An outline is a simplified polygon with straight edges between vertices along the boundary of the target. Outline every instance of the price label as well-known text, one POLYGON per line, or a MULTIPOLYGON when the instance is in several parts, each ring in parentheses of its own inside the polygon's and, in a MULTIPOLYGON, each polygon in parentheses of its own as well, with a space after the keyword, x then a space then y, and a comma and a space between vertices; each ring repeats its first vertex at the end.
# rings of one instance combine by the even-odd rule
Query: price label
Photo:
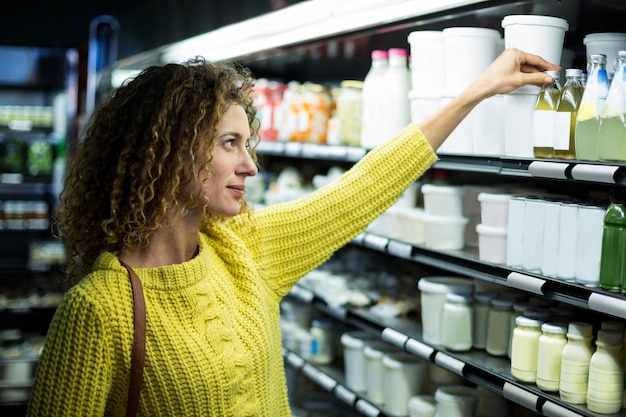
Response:
POLYGON ((285 155, 293 157, 298 156, 299 156, 301 152, 302 146, 300 143, 294 142, 287 142, 285 145, 285 155))
POLYGON ((528 170, 533 177, 545 178, 560 179, 567 179, 565 172, 569 165, 568 163, 563 163, 544 161, 534 161, 530 163, 528 170))
POLYGON ((539 397, 536 395, 508 382, 505 382, 503 388, 503 396, 507 399, 523 406, 537 413, 537 402, 539 397))
POLYGON ((615 184, 615 173, 619 170, 619 166, 584 164, 578 164, 573 167, 571 174, 575 180, 586 181, 599 182, 611 184, 615 184))
POLYGON ((312 144, 303 144, 301 150, 301 156, 307 158, 315 158, 321 153, 319 148, 321 148, 321 146, 320 145, 312 144))
POLYGON ((299 285, 295 285, 290 291, 291 296, 292 296, 306 303, 309 303, 314 299, 315 295, 312 291, 305 288, 299 285))
POLYGON ((579 414, 571 410, 565 408, 555 403, 550 401, 546 401, 543 406, 541 410, 542 414, 548 417, 579 417, 579 414))
POLYGON ((386 328, 382 331, 381 336, 382 340, 395 346, 403 349, 405 344, 409 337, 405 335, 392 328, 386 328))
POLYGON ((364 246, 373 249, 384 252, 386 249, 389 239, 385 237, 380 236, 371 234, 366 234, 364 240, 364 246))
POLYGON ((354 238, 352 242, 355 244, 359 245, 363 245, 364 240, 365 238, 365 234, 363 233, 361 233, 354 238))
POLYGON ((464 362, 450 356, 439 351, 435 356, 434 360, 436 364, 460 376, 463 376, 463 371, 466 364, 464 362))
POLYGON ((300 357, 292 352, 290 352, 289 354, 288 352, 286 359, 289 364, 294 368, 299 369, 304 365, 305 361, 300 357))
POLYGON ((534 277, 516 272, 511 272, 507 277, 507 284, 511 287, 534 293, 540 295, 544 295, 542 291, 542 287, 545 283, 545 280, 534 277))
POLYGON ((337 381, 328 375, 320 371, 320 372, 317 373, 316 378, 316 383, 327 391, 331 393, 337 384, 337 381))
POLYGON ((407 351, 421 358, 429 361, 434 351, 433 348, 415 339, 410 339, 406 341, 405 348, 407 351))
POLYGON ((410 259, 412 255, 413 246, 405 242, 401 242, 393 240, 389 240, 387 247, 387 252, 392 255, 398 257, 406 259, 410 259))
POLYGON ((356 394, 348 389, 342 385, 339 384, 335 387, 334 392, 335 396, 342 401, 347 404, 351 406, 354 406, 356 399, 356 394))
POLYGON ((590 309, 615 316, 626 320, 626 300, 624 299, 605 295, 593 292, 588 299, 588 305, 590 309))
POLYGON ((302 368, 302 373, 308 377, 310 379, 316 382, 317 380, 318 375, 320 372, 319 370, 309 363, 306 363, 302 368))
POLYGON ((346 160, 353 161, 357 161, 361 159, 366 153, 366 149, 357 147, 348 147, 347 150, 346 156, 346 160))
POLYGON ((362 414, 369 417, 378 417, 380 413, 380 410, 376 407, 370 403, 362 399, 359 399, 356 404, 355 406, 356 410, 360 412, 362 414))

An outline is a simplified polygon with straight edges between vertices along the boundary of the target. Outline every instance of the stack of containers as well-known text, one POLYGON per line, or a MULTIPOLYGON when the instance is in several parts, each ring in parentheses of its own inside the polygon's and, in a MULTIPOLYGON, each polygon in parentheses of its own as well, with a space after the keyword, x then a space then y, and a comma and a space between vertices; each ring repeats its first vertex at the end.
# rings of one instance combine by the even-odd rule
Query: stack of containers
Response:
POLYGON ((505 264, 507 260, 507 236, 509 220, 509 202, 512 196, 510 194, 488 193, 481 193, 477 196, 481 206, 481 223, 476 226, 476 230, 478 234, 479 248, 479 260, 501 264, 505 264))
POLYGON ((468 222, 468 218, 464 216, 464 197, 467 189, 463 186, 445 185, 425 184, 420 188, 423 195, 424 209, 424 217, 425 245, 430 248, 444 250, 458 250, 463 249, 465 242, 465 228, 468 222))

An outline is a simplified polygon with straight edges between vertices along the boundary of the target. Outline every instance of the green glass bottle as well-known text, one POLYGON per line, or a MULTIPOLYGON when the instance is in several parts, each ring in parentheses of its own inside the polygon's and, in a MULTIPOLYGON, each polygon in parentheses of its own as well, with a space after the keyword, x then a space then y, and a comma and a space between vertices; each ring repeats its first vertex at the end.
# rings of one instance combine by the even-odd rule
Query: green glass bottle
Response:
POLYGON ((623 199, 615 197, 607 209, 604 220, 601 259, 600 266, 600 287, 606 290, 617 292, 626 292, 626 207, 623 199))

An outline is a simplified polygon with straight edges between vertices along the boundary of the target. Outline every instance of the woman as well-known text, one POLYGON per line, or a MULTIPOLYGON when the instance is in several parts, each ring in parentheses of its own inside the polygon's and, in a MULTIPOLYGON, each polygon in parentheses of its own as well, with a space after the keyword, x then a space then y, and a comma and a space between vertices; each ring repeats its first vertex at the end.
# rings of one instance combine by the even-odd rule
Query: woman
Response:
POLYGON ((538 57, 513 49, 505 51, 474 84, 420 128, 412 125, 362 159, 339 180, 299 200, 254 211, 248 209, 244 201, 245 179, 257 173, 253 145, 256 132, 255 110, 252 103, 252 74, 236 66, 195 61, 184 64, 149 68, 115 92, 94 115, 71 161, 57 221, 68 251, 68 277, 72 286, 55 314, 37 372, 28 411, 29 416, 124 416, 133 336, 133 300, 128 275, 120 260, 134 268, 142 281, 147 307, 147 343, 139 416, 289 416, 279 325, 279 303, 298 279, 328 259, 332 253, 358 235, 437 159, 434 151, 471 110, 484 98, 513 91, 522 85, 552 82, 542 71, 560 69, 538 57))

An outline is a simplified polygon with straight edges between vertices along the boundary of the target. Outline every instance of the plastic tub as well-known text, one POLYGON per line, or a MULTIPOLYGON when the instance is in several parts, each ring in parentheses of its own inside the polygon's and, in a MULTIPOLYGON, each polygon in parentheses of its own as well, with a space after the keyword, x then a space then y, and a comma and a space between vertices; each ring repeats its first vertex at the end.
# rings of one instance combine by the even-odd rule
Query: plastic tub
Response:
POLYGON ((398 214, 399 232, 398 239, 408 243, 422 245, 425 241, 424 209, 420 208, 404 209, 398 214))
POLYGON ((587 57, 593 54, 605 54, 607 57, 607 64, 606 68, 608 73, 614 73, 615 69, 614 65, 617 59, 619 50, 626 50, 626 33, 607 32, 605 33, 594 33, 586 35, 583 42, 586 47, 586 53, 587 57))
POLYGON ((479 259, 488 262, 500 264, 505 264, 507 260, 507 250, 506 246, 507 240, 507 228, 495 227, 482 224, 479 224, 475 227, 479 237, 479 259))
POLYGON ((479 193, 477 198, 480 203, 481 222, 483 225, 501 228, 508 228, 508 222, 509 202, 512 196, 511 194, 488 193, 479 193))
POLYGON ((466 189, 462 186, 444 185, 425 184, 420 188, 423 195, 425 214, 435 216, 459 218, 464 216, 464 211, 463 206, 466 189))
POLYGON ((443 250, 458 250, 463 249, 465 242, 465 228, 470 219, 463 217, 449 217, 435 216, 426 214, 424 217, 425 233, 425 244, 428 248, 443 250))
POLYGON ((437 416, 454 417, 471 417, 475 416, 477 401, 478 398, 476 390, 477 389, 466 386, 455 386, 440 387, 435 394, 435 398, 437 403, 437 416))
POLYGON ((443 31, 427 30, 410 32, 407 39, 410 46, 412 87, 417 95, 432 97, 440 97, 444 94, 446 86, 445 71, 445 59, 443 37, 443 31))
POLYGON ((385 410, 390 413, 397 416, 408 416, 409 412, 408 404, 411 397, 421 393, 427 362, 414 355, 404 352, 399 353, 389 354, 384 355, 382 361, 384 368, 384 388, 385 410))
POLYGON ((356 392, 363 392, 366 390, 365 381, 365 364, 364 347, 367 342, 371 341, 380 340, 378 336, 370 332, 362 331, 353 331, 342 333, 341 340, 344 350, 344 358, 345 378, 346 386, 356 392))
POLYGON ((420 125, 440 109, 442 105, 441 96, 426 96, 420 91, 414 89, 409 92, 411 122, 420 125))
POLYGON ((474 290, 473 281, 470 279, 460 277, 440 276, 434 277, 422 277, 418 282, 418 288, 420 292, 422 335, 425 342, 436 344, 440 344, 441 334, 441 317, 447 293, 452 292, 460 294, 472 294, 474 290))
POLYGON ((388 354, 401 352, 398 348, 380 340, 366 343, 363 349, 365 360, 365 392, 369 400, 376 404, 381 405, 385 403, 384 388, 384 367, 382 362, 384 355, 388 354))

